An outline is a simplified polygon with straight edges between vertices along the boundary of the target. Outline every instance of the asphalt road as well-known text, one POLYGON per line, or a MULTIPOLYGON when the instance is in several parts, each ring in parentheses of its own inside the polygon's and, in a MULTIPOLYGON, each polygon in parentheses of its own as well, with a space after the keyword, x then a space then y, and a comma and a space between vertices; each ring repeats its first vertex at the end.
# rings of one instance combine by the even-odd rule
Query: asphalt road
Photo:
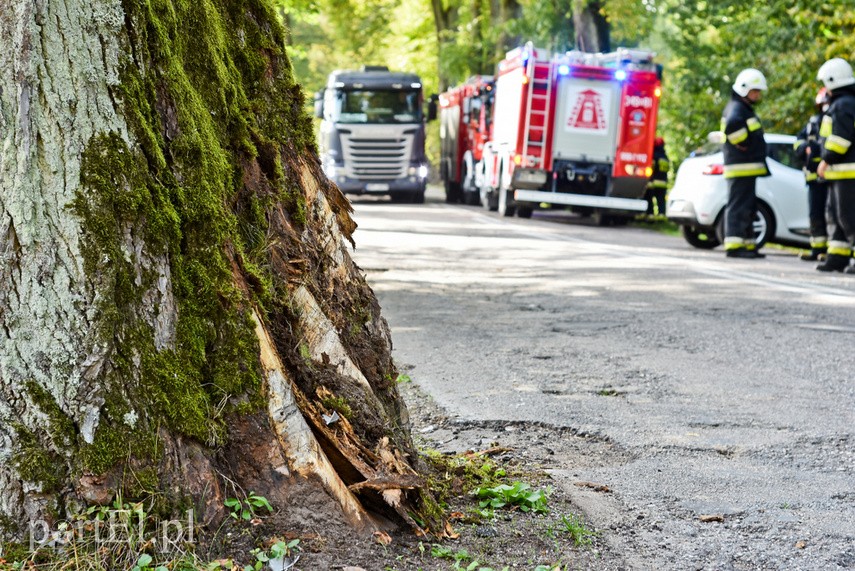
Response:
POLYGON ((679 238, 636 227, 600 228, 570 214, 539 215, 530 220, 505 219, 479 208, 444 204, 440 191, 431 188, 426 205, 390 204, 387 199, 353 197, 358 225, 354 255, 377 294, 392 331, 395 359, 440 406, 462 419, 528 421, 572 428, 579 434, 609 442, 622 452, 612 461, 587 467, 565 466, 553 472, 557 482, 590 481, 608 485, 612 494, 578 493, 578 500, 595 526, 609 531, 612 546, 632 569, 855 569, 855 276, 821 274, 790 251, 768 249, 766 260, 726 260, 722 250, 698 251, 679 238))

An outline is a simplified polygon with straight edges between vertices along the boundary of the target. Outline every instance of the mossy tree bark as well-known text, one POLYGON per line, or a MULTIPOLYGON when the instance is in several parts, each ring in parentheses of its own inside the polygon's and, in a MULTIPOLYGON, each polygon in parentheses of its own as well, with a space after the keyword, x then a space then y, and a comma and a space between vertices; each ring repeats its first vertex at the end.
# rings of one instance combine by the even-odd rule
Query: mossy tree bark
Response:
POLYGON ((126 498, 148 498, 164 514, 193 505, 203 523, 221 519, 223 498, 251 490, 265 496, 294 522, 337 521, 372 530, 380 515, 411 521, 407 513, 421 493, 405 408, 397 392, 388 329, 375 298, 345 247, 355 228, 346 198, 321 175, 307 116, 284 49, 284 34, 266 0, 66 0, 62 1, 0 0, 0 399, 0 538, 20 537, 28 519, 61 519, 86 504, 108 504, 119 492, 126 498))

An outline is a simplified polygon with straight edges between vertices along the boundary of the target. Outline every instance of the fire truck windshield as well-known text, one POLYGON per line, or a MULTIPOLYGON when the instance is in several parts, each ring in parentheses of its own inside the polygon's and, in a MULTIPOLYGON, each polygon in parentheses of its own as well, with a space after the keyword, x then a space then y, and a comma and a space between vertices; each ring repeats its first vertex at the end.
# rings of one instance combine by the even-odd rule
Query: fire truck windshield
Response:
POLYGON ((420 90, 393 90, 344 90, 338 92, 332 118, 335 122, 351 124, 368 123, 390 124, 401 123, 416 123, 422 121, 422 112, 420 106, 420 90))

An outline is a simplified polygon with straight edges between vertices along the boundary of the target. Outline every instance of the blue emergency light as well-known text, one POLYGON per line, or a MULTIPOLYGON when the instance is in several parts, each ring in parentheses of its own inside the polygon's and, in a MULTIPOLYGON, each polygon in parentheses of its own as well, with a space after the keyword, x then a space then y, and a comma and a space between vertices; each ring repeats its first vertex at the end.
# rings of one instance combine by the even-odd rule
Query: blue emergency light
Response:
POLYGON ((616 71, 615 70, 614 77, 616 80, 621 81, 625 80, 627 76, 627 74, 625 70, 620 69, 616 71))
POLYGON ((568 75, 570 72, 570 66, 565 64, 563 64, 558 67, 558 74, 561 75, 568 75))

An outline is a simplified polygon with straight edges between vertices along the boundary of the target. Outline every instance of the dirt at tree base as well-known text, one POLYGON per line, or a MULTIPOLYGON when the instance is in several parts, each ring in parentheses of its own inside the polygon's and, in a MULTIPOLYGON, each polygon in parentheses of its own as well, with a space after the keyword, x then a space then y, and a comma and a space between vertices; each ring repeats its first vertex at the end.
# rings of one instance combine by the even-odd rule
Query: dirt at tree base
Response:
POLYGON ((550 476, 550 470, 605 465, 626 460, 626 454, 607 441, 594 436, 579 435, 570 430, 532 423, 462 421, 449 416, 413 383, 403 383, 400 388, 409 408, 414 438, 420 450, 450 455, 489 450, 490 457, 508 473, 504 482, 525 481, 534 489, 550 489, 547 514, 525 513, 519 510, 496 509, 494 518, 480 518, 473 515, 479 506, 475 498, 458 490, 444 507, 446 515, 455 514, 450 523, 458 538, 439 541, 432 537, 418 537, 408 529, 388 530, 389 545, 383 545, 377 536, 357 536, 330 516, 325 526, 323 513, 314 514, 311 521, 298 526, 287 514, 273 515, 255 529, 248 529, 246 524, 229 523, 220 533, 215 545, 209 546, 222 557, 225 552, 245 564, 249 550, 273 539, 300 539, 299 559, 290 569, 308 571, 360 568, 366 571, 401 571, 467 569, 475 561, 479 562, 473 569, 538 569, 579 569, 601 571, 627 568, 620 556, 609 549, 607 538, 608 530, 598 530, 585 521, 581 508, 572 501, 570 487, 584 487, 589 494, 610 494, 607 487, 588 482, 569 482, 550 476), (575 545, 572 535, 566 531, 562 518, 579 517, 585 528, 595 534, 587 537, 589 544, 575 545))

